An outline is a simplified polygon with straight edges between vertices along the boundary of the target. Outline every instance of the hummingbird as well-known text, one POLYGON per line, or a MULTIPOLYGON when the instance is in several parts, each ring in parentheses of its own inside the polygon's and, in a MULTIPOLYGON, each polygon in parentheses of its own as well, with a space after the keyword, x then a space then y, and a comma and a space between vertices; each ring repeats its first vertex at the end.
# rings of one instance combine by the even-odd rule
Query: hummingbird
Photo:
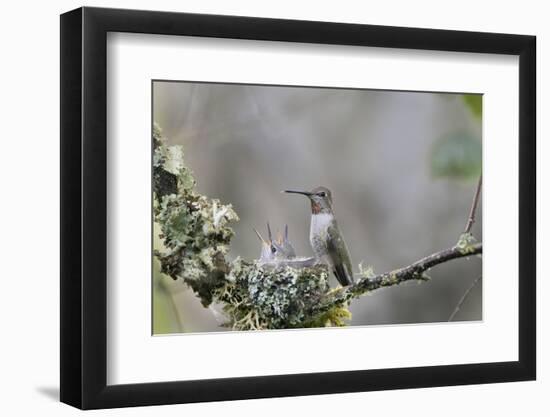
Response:
POLYGON ((347 246, 337 223, 332 206, 332 196, 330 191, 325 187, 319 186, 310 191, 304 191, 286 190, 283 192, 306 195, 309 199, 311 204, 310 243, 314 253, 318 259, 327 263, 333 272, 340 285, 347 286, 353 283, 353 272, 351 260, 347 246))

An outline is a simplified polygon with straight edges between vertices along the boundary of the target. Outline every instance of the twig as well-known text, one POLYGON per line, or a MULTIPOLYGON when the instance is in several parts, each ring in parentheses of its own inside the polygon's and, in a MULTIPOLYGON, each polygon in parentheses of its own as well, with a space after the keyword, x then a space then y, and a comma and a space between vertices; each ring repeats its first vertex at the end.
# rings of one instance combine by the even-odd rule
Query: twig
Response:
POLYGON ((481 274, 480 276, 477 277, 466 291, 461 298, 452 314, 450 316, 448 320, 450 323, 454 318, 457 313, 458 313, 464 302, 472 290, 482 278, 481 274))
POLYGON ((482 184, 482 175, 480 175, 477 186, 476 191, 474 196, 469 214, 468 220, 465 228, 464 233, 470 233, 471 230, 475 221, 475 214, 479 200, 482 184))
POLYGON ((377 275, 373 277, 366 277, 361 279, 352 285, 332 292, 323 300, 319 304, 316 310, 321 312, 327 310, 336 305, 340 305, 346 303, 350 300, 372 291, 385 287, 397 285, 403 282, 412 280, 425 281, 429 279, 424 273, 434 266, 451 260, 474 255, 482 253, 482 243, 476 243, 466 248, 462 248, 455 246, 433 254, 419 260, 408 266, 392 271, 377 275))

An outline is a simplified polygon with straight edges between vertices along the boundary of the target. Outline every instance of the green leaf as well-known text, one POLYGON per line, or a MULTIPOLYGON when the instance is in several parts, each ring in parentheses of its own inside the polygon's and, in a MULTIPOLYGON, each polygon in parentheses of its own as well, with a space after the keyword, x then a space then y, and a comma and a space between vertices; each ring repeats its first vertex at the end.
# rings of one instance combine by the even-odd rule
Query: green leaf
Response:
POLYGON ((476 178, 480 175, 481 171, 482 157, 482 148, 481 141, 477 138, 467 133, 456 133, 441 138, 437 140, 432 148, 431 159, 431 171, 433 176, 437 178, 447 178, 465 180, 476 178))
POLYGON ((482 117, 482 95, 480 94, 465 94, 464 96, 463 94, 463 99, 466 105, 470 110, 472 113, 476 118, 481 119, 482 117))

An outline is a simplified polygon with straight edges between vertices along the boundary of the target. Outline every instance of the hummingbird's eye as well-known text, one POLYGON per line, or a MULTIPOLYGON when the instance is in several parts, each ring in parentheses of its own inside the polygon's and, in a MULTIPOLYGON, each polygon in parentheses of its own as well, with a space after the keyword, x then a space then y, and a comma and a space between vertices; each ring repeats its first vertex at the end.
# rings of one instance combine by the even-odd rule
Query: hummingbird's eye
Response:
POLYGON ((276 253, 277 250, 275 246, 271 246, 271 249, 272 253, 276 253))
POLYGON ((321 197, 326 197, 326 193, 323 191, 317 194, 321 197))

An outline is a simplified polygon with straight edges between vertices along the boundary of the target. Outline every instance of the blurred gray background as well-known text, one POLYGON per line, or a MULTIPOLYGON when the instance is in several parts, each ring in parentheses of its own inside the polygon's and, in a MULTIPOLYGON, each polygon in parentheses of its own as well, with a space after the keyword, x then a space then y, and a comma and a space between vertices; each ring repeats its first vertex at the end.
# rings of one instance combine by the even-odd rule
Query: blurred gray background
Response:
MULTIPOLYGON (((459 135, 481 139, 481 122, 473 116, 460 94, 243 85, 155 81, 153 88, 153 118, 160 126, 169 144, 183 145, 186 163, 194 172, 200 193, 233 205, 241 220, 233 226, 236 233, 231 245, 231 257, 254 259, 259 256, 259 242, 252 229, 256 227, 264 235, 268 220, 275 230, 289 224, 290 238, 299 255, 312 255, 309 243, 309 203, 305 197, 279 193, 284 189, 310 189, 321 184, 332 190, 335 212, 351 253, 354 269, 361 262, 374 267, 375 272, 383 272, 407 265, 422 257, 455 244, 465 225, 477 179, 435 178, 430 170, 433 146, 448 137, 459 135)), ((431 282, 419 284, 414 282, 379 290, 352 303, 352 325, 446 322, 464 293, 481 273, 481 259, 473 257, 449 262, 431 269, 431 282)), ((178 313, 167 332, 227 331, 220 327, 212 310, 203 308, 191 292, 181 283, 164 279, 163 283, 178 313)), ((482 320, 482 281, 468 295, 455 320, 482 320)), ((473 233, 479 241, 482 237, 481 203, 473 233)))

